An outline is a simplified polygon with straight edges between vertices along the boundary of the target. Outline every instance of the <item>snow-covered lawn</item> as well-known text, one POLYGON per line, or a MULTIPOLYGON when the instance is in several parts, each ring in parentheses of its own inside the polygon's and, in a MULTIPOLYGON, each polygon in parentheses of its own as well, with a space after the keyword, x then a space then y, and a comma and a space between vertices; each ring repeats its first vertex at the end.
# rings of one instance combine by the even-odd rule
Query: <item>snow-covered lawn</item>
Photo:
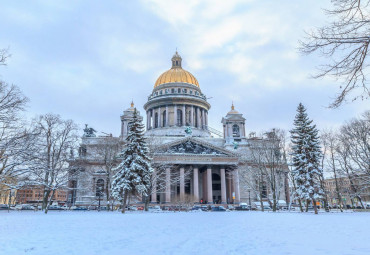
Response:
POLYGON ((295 254, 326 254, 333 254, 337 255, 348 254, 370 254, 370 213, 322 213, 318 215, 295 213, 229 212, 173 213, 128 213, 124 215, 117 212, 59 212, 51 211, 47 216, 40 212, 14 212, 8 213, 0 210, 0 254, 55 254, 85 254, 89 255, 98 254, 245 254, 295 254))

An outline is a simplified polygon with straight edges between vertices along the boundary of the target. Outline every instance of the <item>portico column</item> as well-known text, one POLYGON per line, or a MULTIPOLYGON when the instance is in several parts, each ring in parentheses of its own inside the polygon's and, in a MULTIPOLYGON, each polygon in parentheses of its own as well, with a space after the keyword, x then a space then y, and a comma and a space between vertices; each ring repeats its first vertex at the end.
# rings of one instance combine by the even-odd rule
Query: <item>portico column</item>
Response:
POLYGON ((222 204, 226 204, 226 183, 225 172, 225 168, 223 167, 222 166, 220 170, 221 176, 221 202, 222 204))
POLYGON ((235 201, 235 203, 240 203, 240 199, 239 184, 239 178, 238 171, 236 168, 234 171, 234 176, 233 174, 234 179, 235 201))
POLYGON ((174 121, 173 126, 177 126, 177 105, 174 105, 174 121))
POLYGON ((193 184, 194 188, 194 202, 198 203, 199 201, 199 172, 198 167, 194 167, 193 170, 193 178, 194 186, 193 184))
POLYGON ((171 187, 170 182, 170 168, 166 168, 166 179, 165 196, 165 201, 166 203, 170 203, 171 201, 171 194, 170 185, 171 187))
POLYGON ((157 201, 156 183, 156 171, 154 170, 152 174, 152 188, 151 201, 152 203, 156 203, 157 201))
POLYGON ((207 202, 210 204, 214 203, 213 202, 212 185, 212 171, 211 166, 208 166, 207 169, 207 202))
POLYGON ((184 171, 184 167, 182 167, 184 166, 180 167, 180 201, 184 201, 185 199, 185 186, 184 171))
POLYGON ((182 116, 182 126, 186 126, 186 109, 185 105, 183 105, 182 116))
POLYGON ((161 109, 159 106, 158 111, 158 126, 159 128, 162 127, 161 118, 161 109))
POLYGON ((148 109, 147 114, 147 130, 151 129, 150 128, 150 124, 149 126, 150 120, 150 112, 148 109))
POLYGON ((190 125, 193 126, 194 126, 194 106, 191 106, 190 119, 190 125))
POLYGON ((166 118, 165 125, 166 127, 169 126, 169 117, 168 119, 169 115, 168 111, 168 107, 166 104, 166 118))

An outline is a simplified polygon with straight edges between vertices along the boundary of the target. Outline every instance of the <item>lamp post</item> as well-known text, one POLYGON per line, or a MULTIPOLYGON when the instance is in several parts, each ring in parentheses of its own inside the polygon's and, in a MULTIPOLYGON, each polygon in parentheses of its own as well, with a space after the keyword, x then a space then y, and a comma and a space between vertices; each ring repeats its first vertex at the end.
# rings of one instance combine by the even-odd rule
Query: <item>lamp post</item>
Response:
POLYGON ((251 209, 251 195, 250 197, 251 188, 246 189, 248 190, 249 196, 249 205, 251 209))

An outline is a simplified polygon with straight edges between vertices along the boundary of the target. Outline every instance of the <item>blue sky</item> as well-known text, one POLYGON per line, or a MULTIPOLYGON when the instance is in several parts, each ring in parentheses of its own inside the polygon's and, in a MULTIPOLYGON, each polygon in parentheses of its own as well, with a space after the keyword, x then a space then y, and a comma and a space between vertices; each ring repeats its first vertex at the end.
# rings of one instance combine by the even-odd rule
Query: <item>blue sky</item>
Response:
POLYGON ((344 105, 338 109, 327 109, 339 86, 336 81, 329 79, 314 80, 309 77, 324 60, 316 56, 302 56, 297 52, 298 40, 303 38, 305 30, 325 24, 326 19, 321 8, 329 7, 330 1, 298 0, 294 1, 214 0, 196 1, 192 0, 176 1, 162 0, 120 1, 45 1, 10 1, 0 0, 0 48, 9 48, 12 55, 6 67, 0 67, 1 79, 19 86, 30 101, 27 113, 29 117, 49 112, 58 113, 64 118, 72 119, 82 127, 86 123, 103 132, 119 135, 120 116, 133 99, 139 110, 144 115, 143 106, 152 90, 157 77, 171 67, 170 59, 177 48, 183 59, 183 67, 197 78, 203 91, 209 98, 212 107, 209 113, 209 125, 221 131, 221 118, 229 111, 232 100, 237 110, 243 113, 246 118, 247 133, 253 131, 260 132, 274 127, 291 129, 297 105, 300 101, 307 107, 309 116, 321 128, 335 127, 369 109, 369 102, 360 101, 344 105))

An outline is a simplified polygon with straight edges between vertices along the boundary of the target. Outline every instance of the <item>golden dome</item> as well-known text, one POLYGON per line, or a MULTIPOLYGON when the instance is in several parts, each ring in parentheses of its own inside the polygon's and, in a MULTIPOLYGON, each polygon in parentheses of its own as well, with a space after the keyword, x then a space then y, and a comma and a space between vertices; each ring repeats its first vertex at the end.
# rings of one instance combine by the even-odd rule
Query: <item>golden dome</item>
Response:
POLYGON ((182 58, 178 53, 177 50, 175 54, 172 58, 172 68, 160 75, 155 84, 154 88, 155 88, 160 85, 168 83, 173 83, 177 82, 182 83, 186 83, 194 85, 198 87, 199 87, 199 84, 196 78, 189 72, 183 69, 182 70, 181 64, 182 58))

